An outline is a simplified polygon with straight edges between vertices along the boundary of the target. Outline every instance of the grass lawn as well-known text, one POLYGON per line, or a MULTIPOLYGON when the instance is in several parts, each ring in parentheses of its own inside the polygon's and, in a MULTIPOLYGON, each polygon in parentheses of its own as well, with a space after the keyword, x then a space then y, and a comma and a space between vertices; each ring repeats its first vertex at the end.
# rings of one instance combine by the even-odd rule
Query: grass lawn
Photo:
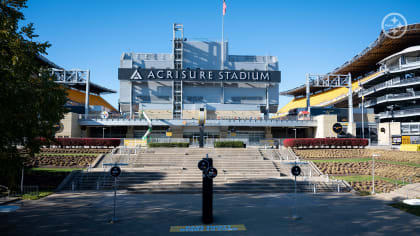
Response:
POLYGON ((31 168, 30 171, 39 171, 43 172, 41 171, 48 172, 72 172, 74 170, 82 170, 85 168, 31 168))
POLYGON ((41 198, 45 197, 53 193, 54 192, 48 191, 40 191, 38 195, 26 194, 25 193, 22 197, 22 199, 27 200, 37 200, 41 198))
MULTIPOLYGON (((348 176, 333 176, 333 178, 337 179, 341 179, 346 181, 349 182, 353 182, 357 181, 362 182, 367 182, 372 181, 372 176, 370 175, 352 175, 348 176)), ((381 180, 389 182, 395 184, 396 181, 399 185, 401 185, 404 183, 402 181, 378 176, 375 175, 375 180, 381 180)))
MULTIPOLYGON (((355 163, 371 161, 373 159, 369 158, 341 158, 339 159, 326 159, 310 160, 308 161, 312 161, 315 163, 323 163, 321 162, 330 163, 355 163)), ((401 162, 385 160, 379 160, 375 159, 375 162, 379 162, 384 163, 399 165, 407 166, 420 167, 420 164, 411 163, 405 162, 401 162)))
POLYGON ((376 161, 384 163, 394 164, 397 165, 412 166, 416 167, 420 167, 420 164, 413 163, 403 162, 392 161, 386 160, 374 160, 376 161))
POLYGON ((397 203, 388 204, 393 207, 407 212, 417 216, 420 216, 420 206, 413 206, 405 204, 401 202, 397 203))

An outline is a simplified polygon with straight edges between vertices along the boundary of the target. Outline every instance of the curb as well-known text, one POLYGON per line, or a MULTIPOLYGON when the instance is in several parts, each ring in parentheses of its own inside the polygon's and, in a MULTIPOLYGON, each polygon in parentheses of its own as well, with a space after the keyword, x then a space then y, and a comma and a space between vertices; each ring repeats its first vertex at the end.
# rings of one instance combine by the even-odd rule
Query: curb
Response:
POLYGON ((14 199, 13 199, 6 201, 0 203, 0 205, 8 205, 8 204, 22 200, 22 198, 16 198, 14 199))

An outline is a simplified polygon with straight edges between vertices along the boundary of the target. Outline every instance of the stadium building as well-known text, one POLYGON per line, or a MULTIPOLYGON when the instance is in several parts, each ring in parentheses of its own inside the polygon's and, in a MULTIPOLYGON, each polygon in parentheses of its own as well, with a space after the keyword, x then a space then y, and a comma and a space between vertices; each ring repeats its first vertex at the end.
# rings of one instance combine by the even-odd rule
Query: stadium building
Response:
POLYGON ((216 139, 238 139, 252 145, 265 143, 269 140, 291 137, 326 137, 325 127, 320 129, 322 120, 310 119, 294 119, 288 120, 270 119, 278 110, 278 93, 281 80, 277 57, 273 56, 230 55, 227 42, 191 41, 184 37, 184 30, 182 24, 173 24, 172 52, 167 54, 147 53, 125 53, 121 55, 118 71, 118 79, 120 83, 120 93, 118 112, 80 115, 75 129, 80 128, 83 137, 102 137, 148 139, 155 141, 167 140, 189 142, 193 145, 198 144, 199 134, 198 120, 201 113, 206 120, 204 132, 205 144, 211 146, 216 139))
POLYGON ((302 111, 311 110, 311 115, 328 114, 330 120, 342 123, 346 132, 358 137, 370 138, 372 142, 377 142, 384 145, 401 143, 401 136, 406 136, 406 142, 417 143, 420 135, 419 110, 418 102, 420 97, 419 91, 420 41, 420 23, 389 30, 397 34, 404 30, 407 31, 398 38, 387 37, 382 31, 374 42, 353 58, 319 80, 308 80, 305 85, 279 93, 282 95, 293 96, 292 100, 286 105, 280 109, 275 117, 279 119, 297 114, 302 111), (333 87, 329 88, 318 86, 320 80, 327 80, 328 75, 351 74, 351 92, 345 87, 333 87), (342 112, 349 108, 349 98, 353 107, 357 107, 353 111, 354 130, 347 130, 350 120, 348 113, 342 112))
MULTIPOLYGON (((267 120, 270 113, 275 113, 278 108, 278 95, 280 79, 280 72, 278 68, 277 58, 273 56, 251 56, 229 55, 228 43, 201 41, 190 41, 183 36, 183 27, 179 24, 173 24, 173 52, 168 54, 123 53, 121 57, 118 78, 120 82, 120 94, 119 105, 121 114, 126 118, 135 119, 146 115, 149 119, 172 120, 196 120, 199 116, 199 110, 203 109, 208 120, 267 120)), ((151 136, 156 137, 163 137, 167 129, 171 129, 175 137, 182 138, 196 138, 199 134, 198 127, 182 127, 173 125, 168 127, 154 127, 151 136)), ((237 136, 254 139, 265 139, 265 128, 242 127, 237 129, 237 136)), ((226 125, 206 127, 205 136, 209 138, 220 138, 222 133, 230 132, 233 127, 226 125)), ((129 128, 127 135, 138 138, 143 136, 147 127, 135 126, 129 128)))
POLYGON ((58 82, 65 80, 69 90, 69 106, 73 106, 73 111, 66 116, 64 128, 56 136, 81 137, 101 137, 151 139, 157 141, 165 139, 188 141, 192 144, 198 144, 199 136, 198 120, 203 113, 206 118, 204 134, 207 146, 217 139, 242 139, 248 144, 261 144, 269 140, 296 137, 338 137, 331 127, 336 123, 342 123, 344 132, 340 135, 363 137, 382 144, 390 144, 393 137, 410 136, 411 142, 415 142, 420 135, 418 119, 417 92, 418 63, 420 35, 420 24, 408 25, 406 33, 402 37, 393 39, 381 33, 376 40, 359 54, 330 73, 313 79, 308 75, 306 84, 281 93, 294 98, 286 105, 278 110, 278 94, 281 78, 276 56, 230 55, 227 42, 191 41, 184 37, 184 30, 182 24, 173 24, 172 48, 172 53, 122 53, 118 70, 118 78, 120 85, 118 109, 114 108, 100 98, 101 94, 113 91, 89 82, 89 76, 83 80, 83 70, 71 76, 71 72, 59 69, 58 82))

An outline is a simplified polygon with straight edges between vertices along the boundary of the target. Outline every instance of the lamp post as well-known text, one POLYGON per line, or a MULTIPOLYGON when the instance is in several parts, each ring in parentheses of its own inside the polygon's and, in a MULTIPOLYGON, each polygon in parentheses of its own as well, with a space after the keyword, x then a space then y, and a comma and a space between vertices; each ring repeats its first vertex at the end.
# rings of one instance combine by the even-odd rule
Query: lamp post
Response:
POLYGON ((104 132, 106 128, 104 126, 103 128, 103 139, 104 137, 104 132))
POLYGON ((377 154, 373 154, 372 157, 372 194, 375 194, 375 157, 379 157, 379 155, 377 154))
MULTIPOLYGON (((391 128, 391 123, 388 123, 388 132, 389 144, 392 150, 392 143, 391 128)), ((386 107, 391 111, 391 115, 392 119, 391 122, 394 122, 394 105, 391 105, 386 107)))
POLYGON ((297 138, 297 134, 296 133, 297 133, 297 129, 295 128, 293 128, 293 129, 295 133, 295 139, 297 138))
MULTIPOLYGON (((362 137, 364 140, 364 95, 362 95, 361 100, 361 104, 362 112, 361 116, 362 126, 362 137)), ((360 82, 359 81, 359 86, 362 90, 362 94, 363 92, 363 88, 360 82)))

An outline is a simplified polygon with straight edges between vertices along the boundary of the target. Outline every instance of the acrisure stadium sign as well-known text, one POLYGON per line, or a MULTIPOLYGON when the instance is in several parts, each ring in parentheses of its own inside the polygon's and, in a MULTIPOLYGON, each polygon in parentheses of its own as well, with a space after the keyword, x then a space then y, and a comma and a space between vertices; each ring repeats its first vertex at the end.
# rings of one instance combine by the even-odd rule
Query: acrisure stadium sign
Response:
POLYGON ((146 81, 190 81, 213 82, 220 82, 224 81, 235 82, 271 82, 280 83, 281 79, 280 71, 254 71, 232 70, 203 70, 195 69, 197 70, 183 69, 179 70, 171 69, 146 69, 124 68, 118 68, 118 79, 121 80, 146 81))

